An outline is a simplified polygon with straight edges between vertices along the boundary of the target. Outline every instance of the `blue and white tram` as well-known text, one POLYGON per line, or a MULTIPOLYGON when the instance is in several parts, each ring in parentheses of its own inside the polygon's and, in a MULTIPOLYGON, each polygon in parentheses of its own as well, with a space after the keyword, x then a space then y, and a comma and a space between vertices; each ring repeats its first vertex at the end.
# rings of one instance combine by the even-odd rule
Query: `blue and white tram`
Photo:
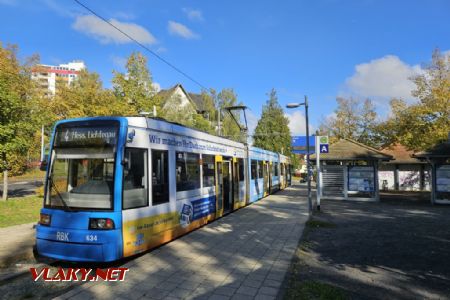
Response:
POLYGON ((62 260, 106 262, 134 255, 162 244, 259 199, 284 186, 281 182, 280 155, 257 148, 248 148, 243 144, 162 120, 142 117, 94 117, 60 121, 55 126, 51 142, 45 187, 44 206, 41 211, 40 221, 36 229, 36 245, 38 254, 62 260), (279 171, 277 176, 273 171, 274 167, 279 171))

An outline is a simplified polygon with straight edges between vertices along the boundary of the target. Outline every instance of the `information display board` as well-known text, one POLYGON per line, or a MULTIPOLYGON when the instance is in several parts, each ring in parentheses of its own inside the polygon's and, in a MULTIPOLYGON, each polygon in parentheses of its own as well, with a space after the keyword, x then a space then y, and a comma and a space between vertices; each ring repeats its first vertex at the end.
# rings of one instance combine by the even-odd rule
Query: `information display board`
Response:
POLYGON ((436 167, 436 191, 441 192, 450 192, 450 165, 441 165, 436 167))
POLYGON ((117 145, 118 135, 118 123, 114 122, 115 123, 86 125, 82 124, 79 126, 65 126, 65 124, 58 126, 56 130, 56 134, 54 143, 54 147, 86 147, 90 146, 103 147, 111 147, 117 145))
POLYGON ((349 166, 348 171, 348 191, 367 192, 372 192, 375 190, 375 186, 374 179, 375 181, 374 167, 372 166, 349 166))

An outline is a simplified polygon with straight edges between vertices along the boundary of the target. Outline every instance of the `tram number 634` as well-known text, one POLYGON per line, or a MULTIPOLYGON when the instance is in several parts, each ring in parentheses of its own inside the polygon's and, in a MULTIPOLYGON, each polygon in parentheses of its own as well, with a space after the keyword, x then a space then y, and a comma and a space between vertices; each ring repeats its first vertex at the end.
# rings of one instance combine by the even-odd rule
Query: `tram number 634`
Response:
POLYGON ((86 235, 86 241, 92 242, 97 241, 97 235, 86 235))

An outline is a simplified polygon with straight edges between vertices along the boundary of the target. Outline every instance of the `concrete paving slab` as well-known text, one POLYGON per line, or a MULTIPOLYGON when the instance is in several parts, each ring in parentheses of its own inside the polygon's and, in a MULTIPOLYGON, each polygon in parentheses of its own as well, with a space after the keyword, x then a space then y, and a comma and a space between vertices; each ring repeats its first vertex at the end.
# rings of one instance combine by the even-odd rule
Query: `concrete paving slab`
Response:
POLYGON ((226 216, 172 242, 133 260, 123 266, 130 268, 125 281, 112 284, 108 282, 95 282, 95 289, 85 284, 78 287, 59 298, 86 297, 99 297, 98 292, 103 290, 97 285, 105 285, 109 295, 128 295, 133 298, 162 299, 275 299, 303 231, 304 225, 308 218, 307 206, 304 190, 295 185, 226 216), (137 278, 143 279, 135 284, 128 282, 137 278))

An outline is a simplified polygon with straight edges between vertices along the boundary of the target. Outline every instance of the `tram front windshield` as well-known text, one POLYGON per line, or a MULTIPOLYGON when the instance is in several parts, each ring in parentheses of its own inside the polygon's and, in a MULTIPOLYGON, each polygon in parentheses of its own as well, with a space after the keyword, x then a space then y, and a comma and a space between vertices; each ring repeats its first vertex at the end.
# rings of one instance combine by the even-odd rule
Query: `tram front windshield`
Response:
MULTIPOLYGON (((56 135, 55 147, 52 152, 52 160, 47 181, 47 195, 45 203, 47 207, 58 208, 70 211, 79 209, 86 210, 97 210, 112 209, 113 205, 114 177, 115 155, 114 139, 110 139, 111 144, 103 144, 100 148, 97 138, 97 144, 93 145, 77 137, 77 147, 72 147, 66 130, 56 135), (81 147, 80 143, 85 143, 84 147, 81 147)), ((81 129, 70 129, 69 134, 78 133, 81 129)), ((92 136, 90 132, 85 136, 92 136)), ((82 130, 86 133, 85 129, 82 130)))

